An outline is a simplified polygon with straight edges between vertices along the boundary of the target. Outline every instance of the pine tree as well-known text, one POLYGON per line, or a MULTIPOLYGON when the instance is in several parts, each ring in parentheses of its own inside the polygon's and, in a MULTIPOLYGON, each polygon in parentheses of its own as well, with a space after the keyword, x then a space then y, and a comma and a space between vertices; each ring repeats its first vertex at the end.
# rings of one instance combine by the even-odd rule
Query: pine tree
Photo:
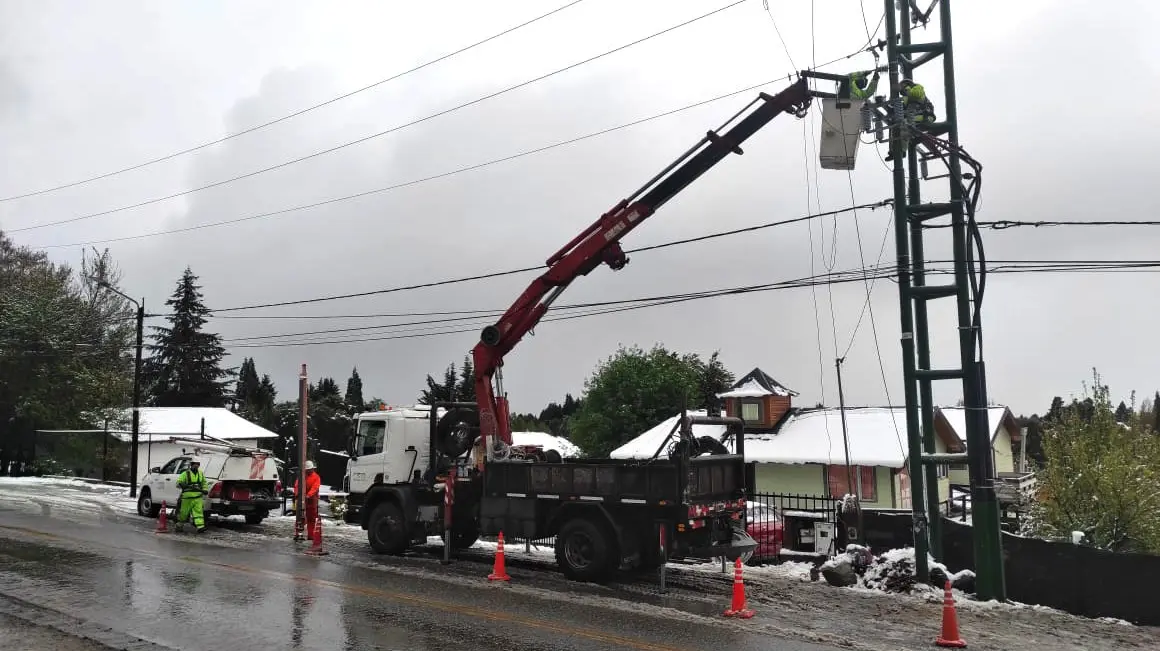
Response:
POLYGON ((474 376, 474 369, 471 357, 465 356, 463 364, 459 376, 459 380, 456 391, 456 400, 469 402, 476 400, 476 394, 474 376))
POLYGON ((260 382, 253 358, 245 358, 239 370, 233 405, 235 412, 244 411, 256 397, 260 387, 260 382))
POLYGON ((421 391, 419 403, 428 405, 438 401, 458 401, 459 382, 455 366, 452 362, 445 370, 442 383, 436 382, 431 375, 427 375, 426 380, 427 388, 421 391))
POLYGON ((172 308, 172 313, 167 317, 170 327, 154 326, 153 343, 149 345, 151 356, 146 367, 150 399, 153 406, 206 407, 224 407, 230 399, 229 382, 235 371, 220 367, 225 354, 219 335, 202 331, 211 311, 204 305, 196 275, 187 267, 178 283, 177 288, 166 304, 172 308))
POLYGON ((1132 412, 1124 401, 1121 401, 1115 410, 1114 415, 1116 422, 1121 423, 1127 423, 1131 416, 1132 412))
POLYGON ((347 383, 344 399, 347 406, 353 412, 362 411, 364 407, 363 393, 362 392, 363 387, 361 378, 356 368, 352 369, 352 374, 347 383))

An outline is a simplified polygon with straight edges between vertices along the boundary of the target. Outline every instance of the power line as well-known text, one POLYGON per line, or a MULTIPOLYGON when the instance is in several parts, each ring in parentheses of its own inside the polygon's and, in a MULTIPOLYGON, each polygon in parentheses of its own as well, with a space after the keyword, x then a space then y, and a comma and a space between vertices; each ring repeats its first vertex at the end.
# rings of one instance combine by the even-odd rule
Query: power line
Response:
POLYGON ((22 194, 0 198, 1 203, 44 194, 89 183, 139 169, 207 148, 265 128, 329 105, 390 82, 463 53, 516 31, 578 4, 584 0, 574 1, 469 45, 399 73, 392 76, 264 123, 194 146, 130 166, 81 180, 22 194))
MULTIPOLYGON (((1070 226, 1160 226, 1160 221, 1148 220, 1135 221, 1131 220, 1083 220, 1069 221, 1051 220, 1031 221, 1009 220, 992 220, 988 221, 981 220, 976 223, 981 228, 989 228, 995 230, 1002 230, 1020 227, 1047 227, 1070 226)), ((929 224, 923 226, 926 228, 949 228, 952 224, 929 224)))
POLYGON ((107 210, 21 228, 9 229, 10 232, 20 232, 77 222, 145 206, 235 182, 296 164, 389 134, 477 104, 557 75, 650 40, 742 4, 746 0, 736 0, 729 4, 673 26, 583 60, 464 103, 391 128, 386 130, 271 166, 204 185, 163 196, 107 210))
MULTIPOLYGON (((237 306, 215 310, 215 313, 231 312, 255 309, 287 306, 363 297, 422 289, 519 274, 545 269, 545 264, 520 268, 448 279, 361 292, 251 305, 237 306)), ((858 208, 872 208, 887 205, 888 201, 881 201, 875 203, 853 206, 832 211, 720 232, 627 250, 627 254, 642 252, 697 242, 799 222, 824 216, 836 215, 858 208)))
POLYGON ((353 194, 345 195, 325 200, 247 216, 181 228, 121 237, 54 245, 44 245, 38 248, 66 248, 118 242, 181 233, 234 224, 296 212, 392 191, 460 174, 539 153, 635 126, 705 105, 790 78, 784 77, 753 85, 728 93, 608 128, 554 143, 425 177, 353 194))

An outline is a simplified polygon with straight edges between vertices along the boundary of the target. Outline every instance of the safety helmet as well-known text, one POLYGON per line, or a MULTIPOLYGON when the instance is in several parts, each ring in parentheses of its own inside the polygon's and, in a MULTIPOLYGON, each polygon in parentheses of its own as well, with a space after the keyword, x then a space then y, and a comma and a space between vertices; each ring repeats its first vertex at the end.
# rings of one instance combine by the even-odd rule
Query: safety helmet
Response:
POLYGON ((200 465, 200 460, 194 458, 190 460, 190 464, 191 466, 195 466, 200 465))
POLYGON ((900 83, 900 89, 905 90, 913 86, 914 84, 913 80, 909 78, 904 78, 900 83))
POLYGON ((306 461, 305 466, 304 465, 305 470, 314 470, 315 468, 315 464, 313 461, 310 460, 306 461))

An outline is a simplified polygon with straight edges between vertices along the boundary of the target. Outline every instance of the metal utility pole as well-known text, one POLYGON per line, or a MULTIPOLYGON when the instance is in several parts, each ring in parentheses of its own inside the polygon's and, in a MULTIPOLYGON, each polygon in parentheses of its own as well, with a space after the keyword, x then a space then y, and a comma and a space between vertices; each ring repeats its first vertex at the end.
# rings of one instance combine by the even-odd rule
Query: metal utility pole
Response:
POLYGON ((133 382, 133 407, 131 433, 130 476, 130 497, 136 497, 138 485, 138 454, 140 423, 141 384, 142 353, 143 345, 144 299, 138 301, 125 294, 102 279, 95 279, 97 285, 118 295, 136 306, 136 331, 134 377, 133 382))
POLYGON ((911 23, 930 21, 933 7, 920 16, 916 0, 884 0, 890 93, 886 107, 889 118, 895 201, 904 378, 917 571, 921 581, 929 579, 928 550, 941 557, 941 525, 937 465, 965 461, 970 469, 977 591, 980 598, 1006 600, 997 499, 989 433, 984 365, 978 342, 982 340, 972 292, 967 210, 959 142, 953 55, 950 0, 938 0, 938 41, 912 43, 911 23), (924 125, 923 133, 935 137, 944 136, 949 147, 935 153, 925 146, 911 124, 902 124, 903 108, 902 78, 916 80, 914 74, 923 65, 942 57, 945 120, 924 125), (936 454, 933 426, 933 381, 960 380, 966 414, 967 454, 936 454), (959 369, 932 369, 927 302, 952 296, 956 299, 960 356, 959 369), (927 285, 924 240, 928 220, 950 215, 955 282, 945 285, 927 285), (922 203, 920 184, 940 178, 948 179, 948 202, 922 203), (943 160, 948 173, 935 177, 926 176, 927 160, 943 160))

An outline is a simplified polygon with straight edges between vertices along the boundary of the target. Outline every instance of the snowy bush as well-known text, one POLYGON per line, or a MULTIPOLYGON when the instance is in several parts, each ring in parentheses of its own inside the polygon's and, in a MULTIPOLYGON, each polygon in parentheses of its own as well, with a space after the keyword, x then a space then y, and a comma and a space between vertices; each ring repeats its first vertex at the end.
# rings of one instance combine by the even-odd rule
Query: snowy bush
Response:
POLYGON ((875 557, 867 548, 857 545, 848 545, 845 551, 824 563, 820 569, 829 584, 841 587, 857 585, 870 589, 896 593, 929 592, 931 588, 943 588, 947 580, 951 581, 953 588, 973 594, 975 574, 968 569, 952 574, 942 565, 928 555, 928 564, 930 575, 930 586, 919 585, 915 570, 915 549, 909 548, 892 550, 875 557))
POLYGON ((342 521, 342 520, 347 508, 346 497, 332 496, 329 500, 329 508, 332 515, 336 520, 342 521))

